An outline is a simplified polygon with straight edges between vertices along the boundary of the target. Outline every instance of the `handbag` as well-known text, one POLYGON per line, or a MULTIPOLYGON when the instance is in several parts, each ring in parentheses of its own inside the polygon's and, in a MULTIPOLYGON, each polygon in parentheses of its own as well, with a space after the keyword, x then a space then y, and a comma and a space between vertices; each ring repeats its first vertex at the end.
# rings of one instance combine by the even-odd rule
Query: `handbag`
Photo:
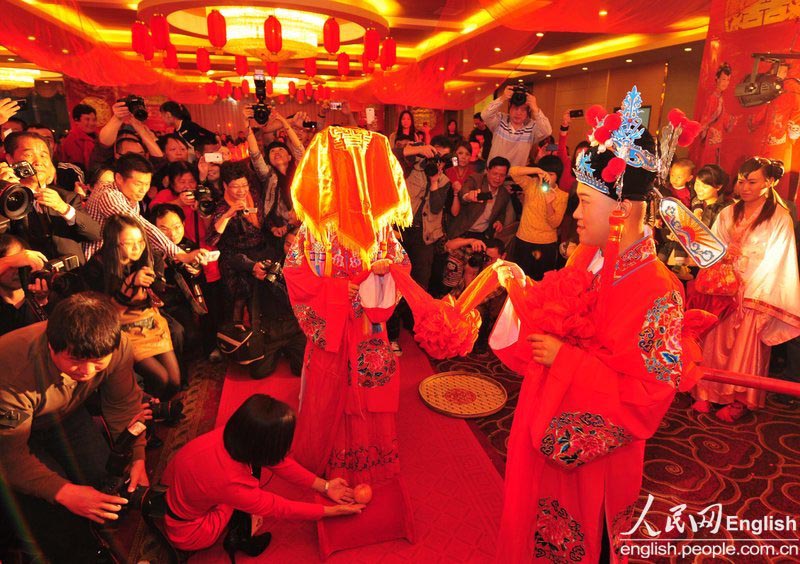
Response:
POLYGON ((708 295, 723 296, 733 296, 737 295, 741 283, 740 278, 734 264, 735 258, 728 253, 723 259, 709 267, 700 270, 696 278, 694 286, 695 291, 708 295))
POLYGON ((254 288, 250 309, 252 326, 248 327, 240 322, 232 322, 226 323, 219 327, 217 334, 217 343, 220 352, 239 365, 249 365, 265 358, 265 341, 264 334, 260 327, 260 313, 258 307, 259 303, 257 289, 254 288))

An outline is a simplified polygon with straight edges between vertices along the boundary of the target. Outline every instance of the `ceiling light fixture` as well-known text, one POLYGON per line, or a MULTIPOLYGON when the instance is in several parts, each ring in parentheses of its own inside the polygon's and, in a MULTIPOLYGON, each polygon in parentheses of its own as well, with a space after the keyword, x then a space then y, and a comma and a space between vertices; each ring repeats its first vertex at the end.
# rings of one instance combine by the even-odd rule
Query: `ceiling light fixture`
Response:
POLYGON ((444 66, 440 66, 439 69, 439 71, 444 71, 445 69, 445 67, 444 66))
POLYGON ((501 48, 500 47, 496 47, 492 50, 494 50, 494 52, 501 52, 501 48))
POLYGON ((545 76, 546 78, 550 78, 552 75, 550 74, 546 74, 545 76))
POLYGON ((583 72, 584 71, 588 71, 589 70, 588 67, 582 67, 583 72))
POLYGON ((608 15, 608 11, 604 9, 602 9, 598 12, 599 16, 604 17, 608 15))
POLYGON ((36 37, 32 35, 31 35, 26 38, 30 41, 35 41, 36 39, 36 37))
POLYGON ((626 59, 625 62, 627 63, 631 63, 634 61, 631 59, 626 59))
POLYGON ((692 51, 692 47, 687 47, 685 48, 684 49, 685 52, 690 52, 692 51))
POLYGON ((463 58, 462 61, 462 63, 469 63, 469 59, 465 58, 463 58))
POLYGON ((538 32, 537 34, 536 32, 536 37, 539 37, 540 38, 544 36, 544 33, 540 32, 538 32))

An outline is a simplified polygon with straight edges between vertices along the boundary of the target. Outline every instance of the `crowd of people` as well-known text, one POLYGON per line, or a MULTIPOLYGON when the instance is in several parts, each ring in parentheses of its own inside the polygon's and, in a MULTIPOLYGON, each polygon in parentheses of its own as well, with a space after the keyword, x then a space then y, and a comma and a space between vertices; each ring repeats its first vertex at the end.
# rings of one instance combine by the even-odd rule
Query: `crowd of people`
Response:
MULTIPOLYGON (((176 402, 189 381, 189 363, 199 359, 222 361, 216 334, 258 322, 264 339, 262 360, 249 365, 253 378, 269 376, 284 356, 296 375, 313 363, 346 372, 349 352, 333 351, 309 330, 305 297, 287 285, 314 240, 303 228, 292 198, 292 183, 318 129, 304 112, 285 117, 274 107, 266 124, 258 124, 246 109, 236 140, 216 134, 193 122, 185 106, 169 101, 160 106, 163 119, 171 131, 158 137, 121 102, 113 105, 111 119, 98 130, 96 110, 82 103, 72 108, 72 130, 58 143, 46 124, 27 124, 15 116, 15 102, 0 99, 0 123, 5 133, 0 178, 4 186, 22 185, 33 198, 25 213, 12 215, 0 240, 0 356, 13 369, 0 379, 0 409, 18 414, 17 420, 0 421, 0 465, 19 512, 31 526, 16 532, 27 551, 61 555, 68 543, 76 561, 92 562, 97 544, 87 525, 116 519, 127 498, 120 492, 98 490, 108 454, 107 442, 92 427, 86 408, 97 389, 110 436, 123 435, 134 417, 150 413, 152 402, 176 402), (232 160, 234 145, 245 145, 248 159, 232 160), (61 439, 53 439, 53 422, 61 418, 61 439), (33 174, 25 174, 20 163, 30 163, 33 174), (291 268, 285 281, 279 266, 291 268)), ((536 283, 565 265, 585 238, 591 201, 573 171, 591 147, 569 136, 571 115, 565 111, 556 133, 531 92, 520 98, 510 86, 473 118, 474 130, 463 136, 454 119, 437 135, 406 110, 387 134, 389 146, 401 167, 413 219, 405 228, 380 234, 387 261, 410 265, 411 278, 434 297, 459 296, 484 268, 507 258, 536 283)), ((657 256, 685 287, 688 301, 714 309, 722 321, 705 339, 704 365, 746 374, 768 375, 771 346, 789 341, 789 362, 796 362, 798 323, 797 218, 774 189, 784 172, 781 162, 754 157, 742 164, 733 181, 718 165, 676 158, 660 194, 678 200, 729 246, 727 259, 710 273, 700 271, 651 205, 642 217, 643 234, 655 236, 657 256)), ((196 550, 214 543, 229 523, 245 541, 226 540, 226 548, 258 552, 270 540, 249 538, 246 514, 263 513, 312 519, 359 512, 346 479, 324 480, 325 463, 299 449, 302 466, 287 456, 295 426, 294 413, 269 397, 252 396, 224 428, 191 443, 175 457, 171 470, 169 531, 176 547, 196 550), (258 477, 262 466, 331 498, 334 506, 291 502, 259 490, 258 477), (200 457, 211 462, 205 473, 218 482, 198 477, 192 462, 200 457)), ((693 390, 696 409, 731 423, 765 404, 763 391, 702 382, 693 390)), ((501 314, 507 293, 500 288, 478 308, 483 323, 473 352, 487 354, 491 329, 501 314)), ((400 327, 413 330, 411 311, 401 302, 386 320, 385 338, 391 356, 401 356, 400 327)), ((159 440, 150 430, 135 440, 128 492, 148 483, 143 463, 146 444, 159 440)), ((338 122, 359 127, 345 105, 338 122)), ((318 119, 323 127, 334 111, 322 105, 318 119)), ((353 321, 353 338, 372 342, 353 321)))

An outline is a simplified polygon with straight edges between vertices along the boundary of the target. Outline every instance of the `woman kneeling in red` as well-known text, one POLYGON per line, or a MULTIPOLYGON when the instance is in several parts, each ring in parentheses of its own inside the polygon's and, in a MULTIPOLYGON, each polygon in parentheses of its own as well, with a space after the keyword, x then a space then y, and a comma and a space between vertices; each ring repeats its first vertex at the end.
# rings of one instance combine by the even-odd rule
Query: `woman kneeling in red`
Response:
POLYGON ((169 486, 166 496, 169 510, 165 520, 167 536, 175 547, 184 550, 198 550, 213 546, 230 521, 230 526, 225 539, 225 548, 232 560, 236 550, 241 550, 251 556, 259 555, 268 545, 271 537, 270 532, 251 538, 251 515, 266 515, 279 518, 315 520, 324 517, 359 513, 364 506, 353 503, 353 491, 344 479, 338 478, 328 482, 314 475, 287 456, 294 435, 295 414, 289 406, 267 395, 257 394, 250 397, 231 417, 225 426, 195 438, 181 449, 170 462, 165 472, 163 482, 169 486), (288 500, 260 488, 259 479, 262 466, 293 483, 324 493, 338 505, 329 506, 288 500))

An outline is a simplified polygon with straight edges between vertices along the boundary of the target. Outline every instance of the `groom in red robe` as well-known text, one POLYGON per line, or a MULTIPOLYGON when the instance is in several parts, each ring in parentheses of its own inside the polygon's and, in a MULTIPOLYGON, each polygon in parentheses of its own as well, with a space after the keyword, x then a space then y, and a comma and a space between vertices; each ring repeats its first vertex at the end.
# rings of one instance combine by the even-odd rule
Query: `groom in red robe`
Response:
POLYGON ((515 302, 519 309, 550 308, 553 314, 539 317, 538 326, 526 325, 524 311, 517 317, 512 299, 508 300, 489 343, 504 363, 525 376, 509 440, 504 509, 498 545, 497 562, 512 563, 546 560, 557 562, 597 562, 607 550, 612 561, 624 560, 619 549, 632 525, 633 506, 639 497, 646 439, 653 435, 672 401, 682 373, 681 335, 684 301, 682 285, 657 258, 651 230, 645 226, 646 202, 655 178, 653 158, 647 168, 632 164, 640 148, 654 153, 654 141, 645 130, 629 151, 593 146, 577 163, 576 173, 580 203, 575 213, 581 245, 564 269, 547 275, 542 283, 531 283, 514 265, 499 273, 504 284, 523 284, 522 299, 515 302), (611 161, 622 157, 621 175, 600 174, 611 161))

